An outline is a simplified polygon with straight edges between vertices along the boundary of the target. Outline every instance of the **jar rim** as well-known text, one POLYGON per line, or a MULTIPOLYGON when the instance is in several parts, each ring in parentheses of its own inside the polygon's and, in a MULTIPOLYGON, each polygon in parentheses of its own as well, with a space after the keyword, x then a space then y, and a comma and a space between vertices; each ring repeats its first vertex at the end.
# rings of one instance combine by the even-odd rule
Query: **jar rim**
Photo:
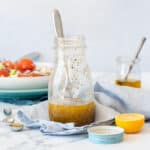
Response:
POLYGON ((63 48, 75 48, 73 47, 78 48, 82 48, 80 47, 85 48, 86 47, 85 43, 85 39, 84 36, 80 35, 74 35, 72 36, 59 37, 55 37, 55 40, 56 46, 63 48))
MULTIPOLYGON (((131 58, 128 56, 117 56, 116 58, 116 62, 121 63, 131 63, 133 60, 133 58, 131 58)), ((138 58, 135 60, 135 63, 139 63, 141 60, 142 59, 138 58)))
POLYGON ((67 35, 64 37, 55 37, 55 40, 59 40, 70 41, 83 40, 85 40, 85 37, 82 35, 67 35))

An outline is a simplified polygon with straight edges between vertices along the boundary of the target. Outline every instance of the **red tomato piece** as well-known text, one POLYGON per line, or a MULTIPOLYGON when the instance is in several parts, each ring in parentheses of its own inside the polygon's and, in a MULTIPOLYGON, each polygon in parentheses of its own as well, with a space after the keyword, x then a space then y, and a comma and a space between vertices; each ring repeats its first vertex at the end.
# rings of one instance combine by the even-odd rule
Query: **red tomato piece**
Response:
POLYGON ((13 61, 6 60, 1 63, 3 64, 5 68, 10 69, 14 69, 15 67, 15 63, 11 62, 13 61))
POLYGON ((32 70, 35 68, 35 65, 32 60, 25 58, 24 58, 20 60, 16 63, 16 68, 21 71, 32 70))
POLYGON ((0 76, 2 77, 3 76, 4 77, 8 77, 9 76, 9 72, 6 70, 2 69, 1 71, 0 69, 0 76))

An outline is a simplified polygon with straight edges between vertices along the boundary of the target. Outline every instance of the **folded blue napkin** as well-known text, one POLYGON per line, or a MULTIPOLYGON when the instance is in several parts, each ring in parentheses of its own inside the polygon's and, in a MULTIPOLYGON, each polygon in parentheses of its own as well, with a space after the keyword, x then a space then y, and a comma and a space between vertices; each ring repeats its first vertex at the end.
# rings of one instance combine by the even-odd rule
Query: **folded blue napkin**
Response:
MULTIPOLYGON (((20 111, 17 112, 18 117, 22 123, 23 123, 26 128, 35 129, 39 129, 41 133, 42 132, 45 135, 68 135, 81 134, 86 133, 87 126, 81 127, 75 127, 74 123, 61 123, 52 121, 42 120, 33 120, 31 119, 27 116, 26 116, 24 112, 20 111)), ((110 123, 112 123, 111 121, 110 123)))
POLYGON ((75 126, 74 127, 74 123, 60 123, 52 121, 42 120, 32 120, 21 111, 18 111, 17 113, 18 117, 22 123, 23 123, 26 128, 35 129, 39 129, 43 134, 48 135, 56 135, 58 131, 59 133, 62 132, 62 133, 67 130, 71 131, 75 126))
POLYGON ((149 91, 146 91, 142 89, 134 88, 130 87, 120 86, 112 84, 104 84, 96 82, 94 89, 95 93, 95 97, 98 102, 108 107, 112 108, 117 111, 121 113, 141 113, 145 115, 146 119, 146 120, 150 120, 150 103, 149 99, 150 95, 149 91))
POLYGON ((62 123, 51 121, 44 120, 40 119, 35 119, 37 120, 32 119, 25 114, 24 112, 19 110, 17 113, 17 116, 19 120, 23 123, 26 128, 35 129, 39 129, 41 133, 43 133, 45 135, 74 135, 87 133, 87 128, 97 125, 109 125, 113 123, 114 123, 114 119, 109 119, 105 121, 97 121, 85 126, 77 127, 73 124, 75 123, 62 123))
POLYGON ((110 89, 105 88, 97 82, 96 83, 94 87, 95 94, 95 98, 101 103, 113 108, 114 109, 118 110, 117 111, 122 113, 127 111, 128 110, 128 106, 123 98, 124 97, 121 97, 118 93, 114 93, 116 92, 110 90, 110 89), (97 96, 101 96, 98 94, 101 94, 102 93, 106 96, 108 96, 107 100, 105 97, 104 99, 97 96), (105 102, 105 103, 103 102, 104 100, 105 102), (108 101, 109 99, 109 103, 108 101))

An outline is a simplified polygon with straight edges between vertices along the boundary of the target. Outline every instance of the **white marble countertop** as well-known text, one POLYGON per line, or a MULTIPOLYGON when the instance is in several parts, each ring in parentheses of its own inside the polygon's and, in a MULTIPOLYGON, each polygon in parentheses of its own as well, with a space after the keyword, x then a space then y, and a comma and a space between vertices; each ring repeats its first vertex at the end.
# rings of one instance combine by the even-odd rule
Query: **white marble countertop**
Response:
POLYGON ((106 145, 94 144, 89 141, 86 134, 85 135, 67 136, 58 137, 54 136, 43 136, 40 132, 33 130, 28 130, 21 132, 13 132, 8 129, 9 128, 4 127, 0 127, 0 149, 3 150, 75 150, 85 148, 86 150, 89 149, 100 150, 98 149, 105 150, 125 150, 142 149, 146 146, 149 147, 150 143, 148 139, 150 139, 150 124, 146 124, 141 132, 137 134, 125 134, 124 137, 124 141, 120 143, 116 144, 106 145))
MULTIPOLYGON (((49 136, 41 135, 43 134, 38 131, 34 130, 25 130, 21 132, 12 132, 9 127, 3 126, 1 123, 0 128, 0 150, 51 150, 49 149, 56 150, 74 150, 86 148, 84 149, 88 150, 86 149, 103 150, 120 150, 142 149, 146 146, 149 147, 150 145, 149 138, 150 140, 150 124, 146 123, 143 129, 140 133, 136 134, 125 134, 124 136, 124 140, 122 143, 107 145, 94 144, 89 141, 87 137, 87 134, 82 135, 68 136, 49 136)), ((146 73, 142 75, 142 80, 147 90, 150 89, 150 83, 149 85, 150 80, 148 80, 150 77, 150 73, 146 73)), ((99 76, 97 75, 96 75, 94 76, 99 76)))
POLYGON ((82 135, 70 136, 49 136, 41 135, 43 134, 38 131, 34 130, 25 130, 21 132, 15 132, 11 131, 11 129, 5 126, 0 126, 0 150, 49 150, 53 148, 62 147, 60 146, 65 145, 69 143, 73 143, 77 141, 80 141, 87 138, 87 136, 86 134, 82 135))
POLYGON ((54 149, 52 150, 74 150, 83 149, 85 148, 87 150, 136 150, 149 149, 150 145, 149 138, 150 140, 150 124, 145 124, 144 128, 143 129, 140 133, 132 134, 124 134, 124 138, 123 142, 115 144, 106 144, 108 145, 100 144, 94 144, 89 141, 88 138, 83 139, 75 142, 66 144, 59 147, 54 147, 54 149))

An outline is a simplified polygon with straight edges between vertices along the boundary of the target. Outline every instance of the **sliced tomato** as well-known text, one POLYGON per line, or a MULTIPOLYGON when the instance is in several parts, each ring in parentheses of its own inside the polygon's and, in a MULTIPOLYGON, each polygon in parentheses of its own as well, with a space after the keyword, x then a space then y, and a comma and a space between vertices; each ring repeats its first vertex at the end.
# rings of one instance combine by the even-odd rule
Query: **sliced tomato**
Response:
POLYGON ((3 64, 5 68, 10 69, 14 69, 15 67, 15 63, 11 62, 13 61, 6 60, 1 63, 3 64))
POLYGON ((1 71, 0 69, 0 76, 3 77, 1 76, 5 77, 8 77, 9 75, 9 74, 8 70, 6 70, 2 69, 1 71))
POLYGON ((32 70, 35 68, 35 65, 32 60, 25 58, 24 58, 20 60, 16 63, 16 68, 21 71, 32 70))

